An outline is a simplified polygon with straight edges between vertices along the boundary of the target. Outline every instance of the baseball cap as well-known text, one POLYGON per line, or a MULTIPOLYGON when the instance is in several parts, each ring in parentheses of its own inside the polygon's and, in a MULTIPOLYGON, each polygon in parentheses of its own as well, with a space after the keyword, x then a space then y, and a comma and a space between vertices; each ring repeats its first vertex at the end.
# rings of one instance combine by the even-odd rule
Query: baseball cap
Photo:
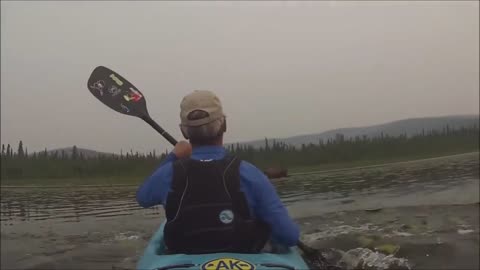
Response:
POLYGON ((181 111, 180 114, 181 121, 181 125, 188 126, 199 126, 207 124, 223 117, 225 117, 220 100, 213 92, 206 90, 196 90, 191 93, 185 96, 182 100, 180 106, 181 111), (199 118, 192 119, 188 116, 195 111, 201 111, 205 113, 205 117, 198 119, 199 118))

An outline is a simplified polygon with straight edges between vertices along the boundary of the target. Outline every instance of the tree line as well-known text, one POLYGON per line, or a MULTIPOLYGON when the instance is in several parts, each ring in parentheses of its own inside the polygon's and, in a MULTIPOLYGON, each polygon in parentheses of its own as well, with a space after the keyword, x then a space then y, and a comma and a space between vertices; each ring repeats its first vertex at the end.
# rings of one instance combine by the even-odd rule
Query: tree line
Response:
MULTIPOLYGON (((290 168, 294 167, 362 161, 388 160, 395 158, 413 158, 428 155, 438 155, 474 151, 478 151, 479 145, 479 127, 475 125, 453 129, 447 125, 441 131, 435 130, 425 131, 413 136, 408 136, 404 134, 397 136, 391 136, 382 133, 376 137, 360 136, 348 138, 341 134, 337 134, 334 139, 320 140, 316 143, 304 144, 298 147, 265 138, 264 146, 257 148, 239 143, 225 147, 228 151, 242 159, 250 162, 262 169, 270 167, 290 168)), ((15 150, 12 146, 2 144, 1 153, 1 179, 57 178, 112 177, 145 177, 152 173, 165 157, 167 153, 156 154, 155 151, 145 154, 131 151, 125 154, 99 154, 92 157, 86 156, 75 146, 68 153, 64 150, 35 152, 30 154, 21 140, 15 150)))
POLYGON ((370 137, 365 135, 347 138, 342 134, 336 134, 335 138, 324 140, 319 139, 318 143, 302 144, 299 148, 284 143, 266 139, 263 147, 256 149, 250 146, 237 144, 231 146, 227 149, 241 158, 249 161, 262 168, 271 167, 289 168, 303 166, 314 166, 322 164, 330 164, 363 161, 386 161, 398 158, 413 158, 425 156, 431 156, 474 151, 479 151, 479 127, 475 125, 453 129, 447 125, 440 131, 435 130, 423 131, 419 134, 411 136, 404 135, 392 136, 382 133, 378 136, 370 137))
POLYGON ((157 154, 154 151, 147 154, 134 153, 131 151, 124 154, 122 150, 120 155, 114 154, 103 154, 99 153, 91 156, 86 155, 74 145, 68 152, 65 149, 53 151, 44 150, 40 152, 36 152, 29 154, 22 141, 20 141, 16 150, 9 145, 6 146, 2 144, 1 159, 2 163, 1 170, 1 175, 2 179, 18 179, 22 178, 26 179, 43 178, 73 178, 96 177, 135 177, 152 171, 166 155, 165 153, 157 154))

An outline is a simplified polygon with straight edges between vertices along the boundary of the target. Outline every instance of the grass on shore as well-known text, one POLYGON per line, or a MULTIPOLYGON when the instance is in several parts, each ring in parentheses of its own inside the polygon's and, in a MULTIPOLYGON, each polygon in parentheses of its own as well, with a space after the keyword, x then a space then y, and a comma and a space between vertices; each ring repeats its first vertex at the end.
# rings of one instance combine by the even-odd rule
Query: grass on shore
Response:
MULTIPOLYGON (((124 185, 130 185, 137 186, 143 182, 146 176, 140 176, 136 177, 101 177, 87 178, 43 179, 1 179, 1 187, 23 187, 36 186, 43 187, 96 186, 106 186, 115 185, 119 186, 124 185)), ((420 155, 408 157, 396 158, 377 160, 367 160, 330 164, 324 164, 312 166, 305 166, 288 168, 288 174, 306 174, 310 172, 324 171, 342 169, 346 169, 358 167, 379 165, 391 163, 411 161, 433 158, 439 158, 462 154, 469 154, 478 156, 479 152, 452 152, 448 153, 443 153, 443 155, 420 155)))
POLYGON ((13 179, 1 180, 1 187, 16 186, 60 186, 64 187, 73 186, 95 186, 126 185, 138 185, 143 182, 144 178, 142 177, 96 177, 92 178, 50 178, 44 179, 40 178, 36 179, 13 179))
POLYGON ((450 152, 446 152, 439 154, 429 154, 419 155, 404 157, 394 157, 385 159, 377 160, 362 160, 349 162, 339 163, 334 163, 324 164, 309 166, 300 166, 288 168, 288 173, 291 174, 310 173, 308 172, 323 171, 332 170, 353 168, 357 167, 370 166, 381 165, 391 163, 414 161, 425 159, 446 157, 455 155, 470 154, 479 154, 479 151, 464 152, 466 151, 452 151, 450 152))

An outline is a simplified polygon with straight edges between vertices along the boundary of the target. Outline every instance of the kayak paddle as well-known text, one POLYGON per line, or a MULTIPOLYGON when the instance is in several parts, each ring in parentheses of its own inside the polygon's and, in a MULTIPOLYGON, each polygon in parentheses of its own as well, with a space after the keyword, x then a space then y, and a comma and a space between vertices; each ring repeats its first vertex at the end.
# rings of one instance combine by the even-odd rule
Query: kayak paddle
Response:
POLYGON ((146 122, 151 126, 173 145, 177 143, 175 139, 155 122, 148 114, 145 97, 143 95, 134 85, 117 73, 106 67, 102 66, 98 66, 93 71, 88 81, 87 87, 94 96, 103 103, 112 109, 120 113, 140 118, 146 122))
MULTIPOLYGON (((94 96, 103 103, 112 109, 120 113, 140 118, 146 122, 164 137, 168 141, 175 146, 178 141, 174 138, 156 123, 148 114, 145 97, 137 88, 122 76, 108 68, 103 66, 98 66, 93 71, 88 80, 87 87, 94 96)), ((312 258, 312 263, 320 269, 325 269, 329 266, 319 250, 309 247, 300 240, 297 246, 308 256, 312 258)))

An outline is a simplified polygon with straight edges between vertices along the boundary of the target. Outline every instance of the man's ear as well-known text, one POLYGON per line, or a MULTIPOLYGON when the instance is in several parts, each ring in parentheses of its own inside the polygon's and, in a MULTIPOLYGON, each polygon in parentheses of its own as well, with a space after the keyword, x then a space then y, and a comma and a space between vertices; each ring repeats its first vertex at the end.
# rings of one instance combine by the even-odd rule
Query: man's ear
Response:
POLYGON ((188 134, 184 131, 184 127, 183 129, 181 125, 180 124, 180 129, 182 134, 184 138, 188 140, 189 139, 188 134))
POLYGON ((226 119, 225 119, 222 124, 220 129, 217 135, 218 136, 219 136, 226 132, 226 119))

